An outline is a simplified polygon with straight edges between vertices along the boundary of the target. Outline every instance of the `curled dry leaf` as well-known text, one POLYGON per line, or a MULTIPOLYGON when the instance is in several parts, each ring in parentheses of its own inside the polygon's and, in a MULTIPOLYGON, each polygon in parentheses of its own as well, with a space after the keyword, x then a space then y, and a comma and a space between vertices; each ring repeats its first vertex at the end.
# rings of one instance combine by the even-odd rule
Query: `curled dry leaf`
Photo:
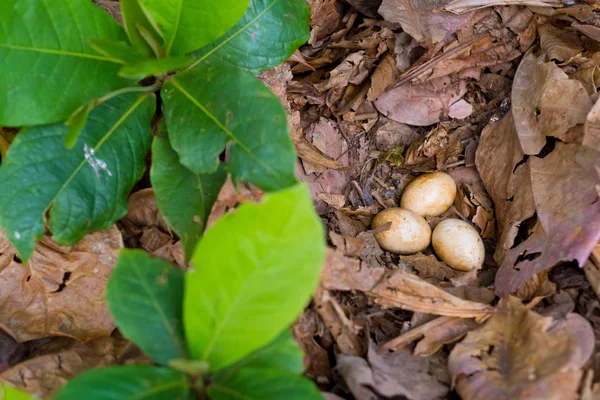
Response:
POLYGON ((441 354, 426 358, 414 356, 407 350, 391 353, 378 354, 375 350, 375 345, 371 344, 366 360, 358 357, 338 356, 337 361, 337 369, 356 399, 400 398, 411 400, 438 400, 445 399, 449 391, 450 381, 446 367, 446 356, 441 354))
POLYGON ((114 225, 110 229, 87 234, 77 245, 67 246, 60 246, 46 236, 37 245, 33 254, 27 264, 23 264, 18 260, 16 251, 9 242, 4 233, 0 230, 0 325, 20 342, 50 336, 64 336, 81 340, 88 340, 109 335, 115 328, 105 301, 104 294, 108 277, 114 266, 120 250, 123 245, 121 234, 114 225))
POLYGON ((367 101, 373 101, 377 99, 381 93, 382 93, 393 83, 397 76, 398 72, 395 59, 391 55, 387 54, 380 62, 371 77, 371 86, 368 91, 367 96, 367 101))
POLYGON ((419 42, 428 47, 443 41, 446 36, 455 32, 467 23, 472 16, 472 13, 467 13, 462 15, 458 15, 440 10, 450 2, 450 0, 430 0, 426 1, 418 0, 384 0, 379 8, 379 12, 383 17, 387 21, 401 24, 403 30, 419 42))
POLYGON ((591 324, 579 316, 568 318, 563 324, 553 325, 552 317, 543 317, 523 306, 518 298, 510 296, 502 299, 496 312, 482 328, 469 333, 463 341, 455 346, 450 355, 448 367, 457 391, 464 400, 512 399, 519 400, 542 399, 547 400, 568 400, 577 398, 577 391, 582 373, 580 369, 590 356, 594 338, 591 324))
POLYGON ((538 27, 538 32, 540 36, 540 44, 543 51, 549 60, 556 60, 560 62, 565 62, 576 56, 585 50, 577 32, 556 28, 548 24, 538 27))
POLYGON ((600 164, 600 152, 584 146, 573 144, 556 143, 552 152, 544 158, 524 156, 510 112, 500 122, 486 126, 483 131, 476 162, 483 181, 495 204, 500 230, 500 238, 495 257, 501 267, 496 277, 495 288, 497 293, 514 292, 536 273, 550 268, 561 261, 576 261, 582 266, 600 237, 600 204, 596 187, 600 182, 595 166, 600 164))
POLYGON ((376 287, 366 293, 371 296, 375 297, 375 302, 386 308, 398 308, 438 315, 466 318, 475 318, 479 320, 483 320, 493 313, 493 308, 483 303, 461 299, 429 283, 414 275, 401 270, 390 272, 376 287))
POLYGON ((461 112, 460 118, 468 116, 463 114, 464 105, 458 102, 467 91, 466 81, 462 80, 453 83, 450 77, 446 76, 422 83, 417 84, 405 83, 381 94, 375 102, 375 106, 382 114, 395 121, 417 126, 428 126, 434 124, 447 117, 454 112, 461 112))
POLYGON ((564 5, 558 0, 453 0, 443 9, 456 13, 460 13, 486 7, 515 5, 523 6, 546 7, 561 7, 564 5))
POLYGON ((568 130, 585 122, 592 105, 590 98, 582 84, 578 81, 571 79, 553 62, 544 62, 542 57, 536 59, 534 55, 528 55, 522 61, 515 76, 512 93, 513 114, 522 149, 525 154, 532 155, 539 154, 546 143, 546 137, 550 136, 560 139, 564 142, 569 142, 568 130))
POLYGON ((582 142, 583 145, 593 148, 600 151, 600 100, 596 101, 596 102, 587 116, 584 128, 584 136, 582 142))
POLYGON ((68 380, 89 369, 114 364, 126 349, 129 342, 121 338, 113 337, 103 337, 85 343, 63 340, 56 343, 60 348, 44 351, 0 374, 0 378, 27 392, 35 395, 41 399, 51 399, 53 394, 64 385, 68 380))
POLYGON ((409 344, 415 341, 419 341, 413 352, 415 356, 427 357, 437 353, 442 346, 446 344, 453 343, 459 340, 468 332, 480 326, 475 320, 453 317, 448 317, 442 316, 417 327, 391 340, 383 345, 378 352, 390 351, 397 351, 409 344))
POLYGON ((336 31, 341 18, 340 9, 340 3, 336 0, 310 0, 309 3, 311 11, 311 18, 310 22, 311 30, 309 44, 313 45, 317 45, 319 41, 336 31))

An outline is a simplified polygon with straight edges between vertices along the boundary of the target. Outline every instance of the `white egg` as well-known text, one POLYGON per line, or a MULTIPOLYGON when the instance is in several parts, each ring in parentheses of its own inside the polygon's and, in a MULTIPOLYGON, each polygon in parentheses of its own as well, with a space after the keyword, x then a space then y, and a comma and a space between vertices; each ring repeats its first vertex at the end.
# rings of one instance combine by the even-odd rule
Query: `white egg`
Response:
POLYGON ((389 208, 377 214, 372 222, 372 228, 375 229, 391 221, 391 225, 388 230, 375 234, 375 238, 383 249, 396 254, 413 254, 423 250, 430 244, 431 238, 431 229, 425 219, 417 214, 401 208, 389 208))
POLYGON ((477 231, 468 223, 459 219, 446 219, 438 224, 435 228, 432 235, 432 244, 435 251, 439 258, 449 266, 457 270, 466 271, 481 267, 485 258, 485 250, 483 242, 477 231))
POLYGON ((450 175, 442 172, 437 172, 420 175, 407 185, 402 194, 400 207, 414 212, 422 216, 436 216, 440 215, 449 209, 452 205, 455 199, 457 190, 456 183, 450 175))

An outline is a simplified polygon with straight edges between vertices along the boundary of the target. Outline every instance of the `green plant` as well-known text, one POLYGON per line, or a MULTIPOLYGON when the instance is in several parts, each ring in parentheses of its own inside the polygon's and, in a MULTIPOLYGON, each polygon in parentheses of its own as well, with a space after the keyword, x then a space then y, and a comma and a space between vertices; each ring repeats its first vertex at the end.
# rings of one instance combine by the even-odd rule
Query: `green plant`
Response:
POLYGON ((111 313, 125 336, 135 342, 158 365, 122 366, 90 371, 77 377, 58 393, 56 399, 187 398, 191 395, 218 399, 233 398, 243 392, 243 398, 310 398, 319 394, 312 383, 300 377, 301 353, 285 329, 301 311, 316 284, 324 252, 323 233, 306 188, 294 178, 295 154, 287 129, 286 114, 278 99, 254 75, 287 59, 308 37, 308 8, 304 0, 120 0, 124 30, 112 18, 88 0, 6 0, 0 3, 0 126, 22 127, 0 165, 0 224, 24 261, 29 259, 38 240, 48 231, 59 244, 74 244, 90 231, 107 228, 126 213, 126 198, 146 169, 145 156, 152 146, 151 180, 162 215, 182 241, 186 258, 196 267, 184 273, 139 251, 124 250, 108 283, 107 300, 111 313), (234 182, 247 181, 269 192, 262 205, 244 204, 233 214, 225 216, 203 236, 208 214, 228 173, 234 182), (154 137, 150 122, 163 118, 154 137))

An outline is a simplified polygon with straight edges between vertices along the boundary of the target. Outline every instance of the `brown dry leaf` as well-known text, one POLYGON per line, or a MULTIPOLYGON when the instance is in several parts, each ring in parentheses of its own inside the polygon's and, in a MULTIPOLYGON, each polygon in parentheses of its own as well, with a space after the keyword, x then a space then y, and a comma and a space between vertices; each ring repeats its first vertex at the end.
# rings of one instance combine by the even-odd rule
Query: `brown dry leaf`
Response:
POLYGON ((319 383, 329 383, 332 376, 332 370, 327 350, 321 345, 327 341, 324 337, 329 333, 313 308, 307 308, 293 326, 292 325, 295 340, 304 352, 304 357, 305 375, 319 383), (322 339, 317 342, 317 338, 322 339))
POLYGON ((27 392, 35 395, 41 399, 51 399, 54 393, 63 386, 71 379, 77 375, 92 368, 114 365, 126 349, 129 342, 121 338, 115 337, 104 337, 84 343, 63 340, 55 344, 56 349, 50 352, 45 351, 40 354, 35 354, 29 359, 0 374, 0 379, 6 381, 27 392))
POLYGON ((515 76, 512 92, 513 115, 522 148, 525 154, 532 155, 538 154, 546 143, 546 136, 552 136, 568 143, 567 131, 577 125, 585 123, 588 113, 592 107, 592 103, 584 87, 579 81, 570 78, 553 62, 544 62, 542 57, 537 59, 532 55, 528 55, 522 61, 515 76))
POLYGON ((494 312, 491 306, 483 303, 465 300, 455 296, 423 280, 417 276, 401 270, 396 270, 386 275, 377 286, 365 293, 375 298, 375 302, 385 308, 398 308, 438 315, 466 318, 475 318, 482 321, 494 312))
POLYGON ((323 39, 335 32, 338 28, 342 16, 340 12, 341 6, 337 0, 311 0, 307 2, 310 4, 311 16, 310 23, 311 29, 310 38, 308 43, 315 46, 323 39))
POLYGON ((445 6, 451 1, 449 0, 384 0, 379 8, 379 12, 386 21, 398 23, 402 26, 402 29, 426 47, 428 48, 435 44, 442 42, 446 36, 455 32, 467 23, 472 16, 472 12, 461 15, 440 11, 445 6))
POLYGON ((337 369, 344 379, 356 399, 361 400, 387 398, 392 399, 425 400, 440 400, 445 399, 449 391, 450 380, 446 366, 446 356, 441 354, 426 358, 414 356, 407 350, 391 353, 378 354, 375 350, 375 345, 371 343, 367 359, 345 356, 338 356, 337 361, 338 365, 337 369))
POLYGON ((364 14, 369 17, 374 18, 379 17, 377 10, 381 4, 382 0, 345 0, 354 7, 360 12, 364 14))
POLYGON ((474 320, 454 317, 438 317, 403 334, 398 337, 391 340, 383 345, 378 351, 380 353, 387 351, 398 351, 414 341, 419 341, 413 352, 414 356, 428 357, 436 353, 443 345, 456 342, 461 339, 468 332, 480 326, 474 320))
POLYGON ((518 298, 510 296, 502 299, 496 314, 490 318, 482 328, 469 333, 463 341, 455 346, 450 355, 448 367, 457 391, 464 400, 512 399, 517 400, 568 400, 577 398, 577 391, 582 373, 580 369, 591 355, 594 337, 591 325, 584 318, 572 313, 564 323, 554 324, 551 317, 543 317, 523 306, 518 298))
POLYGON ((560 62, 566 62, 584 51, 583 45, 577 32, 556 28, 548 24, 537 27, 540 38, 540 44, 543 51, 549 60, 556 60, 560 62))
MULTIPOLYGON (((450 77, 446 76, 415 85, 406 83, 385 92, 378 97, 374 104, 381 113, 393 120, 415 126, 428 126, 447 118, 451 113, 460 111, 463 106, 459 101, 467 91, 466 81, 462 80, 453 83, 450 77)), ((461 114, 462 119, 466 116, 461 114)))
POLYGON ((104 298, 105 286, 123 244, 121 232, 114 226, 109 229, 88 234, 82 238, 80 242, 71 246, 60 246, 46 236, 37 244, 34 252, 27 264, 23 264, 18 260, 16 251, 1 230, 0 232, 0 314, 2 318, 0 325, 20 342, 49 336, 63 336, 83 340, 89 340, 109 335, 115 328, 104 298))
POLYGON ((219 193, 217 200, 213 206, 207 222, 207 229, 213 225, 216 221, 228 211, 237 207, 240 203, 247 202, 259 202, 264 193, 259 189, 249 184, 239 183, 236 187, 233 183, 230 176, 228 176, 226 181, 219 193))
POLYGON ((514 292, 536 273, 550 268, 561 261, 576 261, 582 266, 600 237, 600 204, 595 186, 600 182, 595 166, 600 164, 600 152, 577 144, 556 143, 552 152, 543 158, 535 156, 529 157, 523 155, 510 112, 502 121, 489 125, 484 129, 477 153, 477 165, 483 181, 495 204, 500 230, 500 238, 495 257, 501 267, 496 277, 495 286, 497 293, 514 292))
POLYGON ((444 164, 447 159, 462 154, 464 149, 460 139, 458 135, 451 133, 441 124, 432 130, 425 136, 414 141, 406 151, 405 164, 410 165, 422 164, 432 160, 432 166, 435 167, 437 158, 437 164, 444 164))
POLYGON ((328 79, 323 82, 314 84, 316 89, 322 92, 330 89, 347 87, 349 83, 351 83, 356 85, 361 83, 368 77, 369 73, 366 63, 365 51, 359 51, 350 55, 331 71, 328 79))
POLYGON ((365 354, 365 342, 363 328, 347 317, 346 312, 333 295, 320 284, 313 295, 313 299, 317 311, 324 323, 331 333, 339 350, 343 354, 361 356, 365 354))
POLYGON ((557 289, 556 284, 550 281, 548 277, 548 271, 542 271, 529 279, 514 295, 523 301, 530 302, 529 308, 538 303, 542 299, 554 295, 557 289))
POLYGON ((454 0, 444 7, 444 10, 456 13, 461 13, 486 7, 516 5, 521 6, 544 7, 561 7, 564 5, 558 0, 454 0))
POLYGON ((128 200, 128 212, 125 218, 129 219, 132 222, 139 227, 156 227, 165 232, 170 232, 169 227, 160 214, 156 201, 154 190, 151 188, 147 188, 136 192, 131 195, 128 200))
POLYGON ((382 93, 394 82, 398 74, 395 58, 388 54, 380 62, 371 77, 371 86, 367 94, 367 101, 375 101, 379 96, 382 93))
POLYGON ((339 248, 334 250, 329 247, 321 276, 321 283, 326 289, 333 290, 354 290, 369 291, 380 281, 385 274, 387 270, 382 267, 372 266, 355 258, 348 257, 344 254, 344 250, 339 248))
POLYGON ((584 136, 582 142, 583 145, 593 148, 600 151, 600 99, 594 105, 587 116, 584 128, 584 136))
POLYGON ((444 263, 438 260, 436 256, 432 255, 425 255, 421 253, 416 253, 418 254, 403 256, 400 257, 400 263, 407 265, 417 271, 420 277, 426 280, 433 280, 438 282, 445 281, 463 276, 465 272, 454 270, 456 269, 451 268, 444 263))

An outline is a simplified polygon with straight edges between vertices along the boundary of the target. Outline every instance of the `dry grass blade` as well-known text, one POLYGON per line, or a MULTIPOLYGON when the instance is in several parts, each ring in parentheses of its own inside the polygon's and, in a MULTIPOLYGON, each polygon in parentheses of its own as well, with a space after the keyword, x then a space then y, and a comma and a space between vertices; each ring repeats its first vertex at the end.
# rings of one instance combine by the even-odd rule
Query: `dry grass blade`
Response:
POLYGON ((508 6, 512 5, 521 6, 554 7, 561 7, 563 6, 562 2, 555 0, 456 0, 444 7, 444 10, 456 13, 462 13, 487 7, 500 6, 508 6))

